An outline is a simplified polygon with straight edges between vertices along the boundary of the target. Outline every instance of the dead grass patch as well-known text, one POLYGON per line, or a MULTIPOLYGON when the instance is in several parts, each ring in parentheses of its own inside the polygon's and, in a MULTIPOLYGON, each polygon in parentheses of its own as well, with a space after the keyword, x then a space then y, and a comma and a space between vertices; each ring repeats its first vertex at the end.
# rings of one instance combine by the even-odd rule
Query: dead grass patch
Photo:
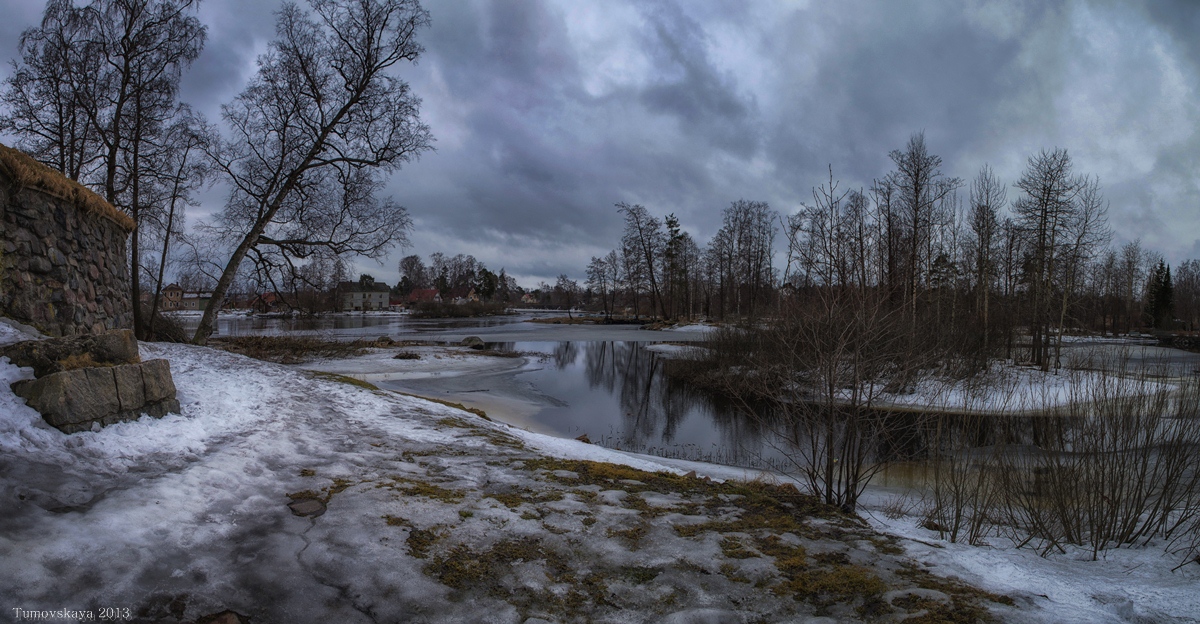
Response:
POLYGON ((392 477, 390 482, 380 483, 377 487, 390 489, 411 496, 417 496, 451 504, 460 503, 466 496, 466 492, 462 490, 449 489, 433 484, 402 477, 392 477))
POLYGON ((318 371, 308 371, 312 378, 346 384, 374 391, 379 391, 378 387, 368 382, 344 375, 333 373, 318 371))
POLYGON ((368 349, 377 347, 380 343, 376 340, 336 341, 304 336, 239 336, 211 340, 210 344, 217 348, 261 360, 284 364, 299 364, 318 359, 329 359, 353 357, 364 354, 368 349))
MULTIPOLYGON (((468 407, 462 404, 436 398, 419 395, 398 391, 392 391, 398 394, 414 398, 418 398, 473 414, 487 421, 492 422, 492 419, 481 409, 468 407)), ((438 423, 449 426, 468 428, 471 426, 464 421, 456 421, 448 418, 439 420, 438 423)))
POLYGON ((39 162, 29 155, 19 150, 0 144, 0 165, 19 187, 32 188, 71 203, 85 211, 112 220, 129 233, 137 227, 131 218, 114 207, 97 194, 76 181, 70 179, 61 173, 39 162))

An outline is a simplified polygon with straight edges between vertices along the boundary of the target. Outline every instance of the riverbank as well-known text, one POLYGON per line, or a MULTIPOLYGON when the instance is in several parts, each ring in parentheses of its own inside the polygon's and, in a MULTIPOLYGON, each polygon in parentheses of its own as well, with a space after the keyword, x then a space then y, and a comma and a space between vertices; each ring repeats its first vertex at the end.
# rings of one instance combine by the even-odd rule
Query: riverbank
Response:
MULTIPOLYGON (((903 517, 887 528, 867 509, 864 520, 836 512, 744 470, 636 456, 516 429, 446 406, 373 388, 329 373, 313 373, 211 349, 182 345, 142 344, 142 357, 170 360, 183 412, 68 436, 49 428, 6 387, 29 373, 0 360, 0 485, 7 510, 0 519, 0 592, 5 610, 128 608, 142 621, 188 622, 226 608, 259 621, 514 621, 853 621, 926 612, 931 621, 1097 622, 1186 621, 1199 611, 1193 569, 1170 574, 1143 549, 1132 567, 1128 558, 1086 563, 1065 556, 1042 561, 1027 552, 946 545, 903 517)), ((501 366, 513 359, 467 355, 446 366, 501 366)))
MULTIPOLYGON (((919 495, 913 498, 913 479, 885 474, 880 483, 869 487, 860 504, 860 513, 876 529, 911 540, 907 552, 918 553, 920 559, 995 592, 1017 595, 1041 595, 1041 606, 1056 614, 1045 621, 1188 622, 1200 617, 1200 600, 1187 589, 1200 578, 1200 566, 1188 564, 1174 572, 1170 571, 1181 563, 1178 555, 1167 554, 1163 542, 1136 548, 1121 548, 1105 552, 1100 561, 1090 561, 1091 552, 1083 549, 1040 557, 1003 539, 990 539, 979 547, 941 541, 936 531, 926 528, 919 495)), ((468 349, 441 362, 443 375, 453 376, 455 366, 471 373, 461 376, 463 384, 430 381, 422 390, 440 397, 450 396, 484 409, 497 406, 501 409, 490 413, 505 421, 511 412, 497 397, 505 396, 512 388, 499 381, 520 368, 513 361, 489 364, 489 358, 472 356, 468 349)), ((1069 400, 1073 394, 1066 389, 1072 380, 1094 381, 1094 372, 1049 374, 1043 382, 1033 383, 1034 371, 1015 369, 989 384, 996 391, 1010 392, 1015 389, 1043 401, 1069 400), (1008 375, 1017 375, 1017 379, 1003 379, 1008 375)), ((1075 355, 1112 362, 1111 348, 1123 346, 1102 344, 1078 346, 1075 355)), ((1159 360, 1163 354, 1155 347, 1139 347, 1126 355, 1144 361, 1159 360)), ((1193 355, 1169 353, 1174 369, 1194 365, 1193 355)), ((541 407, 536 391, 524 387, 528 400, 519 403, 532 412, 541 407)), ((697 464, 654 458, 657 462, 691 469, 697 464)), ((361 358, 359 372, 374 367, 361 358)), ((734 469, 753 478, 754 472, 734 469)), ((350 370, 346 361, 340 370, 350 370)))
POLYGON ((446 406, 216 350, 184 345, 141 344, 143 358, 164 357, 172 366, 183 413, 68 436, 49 428, 6 387, 29 373, 0 360, 0 449, 4 468, 0 482, 9 508, 0 522, 0 550, 7 570, 0 583, 7 611, 120 607, 143 621, 189 621, 227 609, 257 621, 491 621, 772 621, 826 617, 842 622, 921 610, 974 617, 1015 614, 1028 600, 993 595, 939 576, 905 558, 903 544, 788 488, 761 482, 716 482, 642 458, 513 429, 446 406))

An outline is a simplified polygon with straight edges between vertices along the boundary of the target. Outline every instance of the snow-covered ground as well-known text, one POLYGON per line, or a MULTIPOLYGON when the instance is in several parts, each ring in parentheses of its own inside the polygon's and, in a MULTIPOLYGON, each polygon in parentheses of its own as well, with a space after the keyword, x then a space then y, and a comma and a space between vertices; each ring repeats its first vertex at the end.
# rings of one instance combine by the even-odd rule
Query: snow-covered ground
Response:
POLYGON ((1044 372, 1030 366, 998 365, 991 371, 979 377, 961 381, 949 381, 937 378, 921 380, 905 393, 893 393, 885 391, 882 386, 875 389, 873 404, 880 407, 914 408, 962 413, 1017 413, 1026 414, 1048 412, 1068 404, 1086 402, 1104 394, 1111 397, 1120 394, 1149 394, 1154 392, 1171 390, 1174 386, 1166 382, 1130 379, 1120 380, 1100 371, 1070 370, 1044 372))
POLYGON ((1169 571, 1180 563, 1179 558, 1165 553, 1161 547, 1110 549, 1099 561, 1091 561, 1091 552, 1076 552, 1044 558, 1027 549, 1016 549, 1011 546, 975 546, 938 540, 935 533, 919 526, 921 519, 910 515, 891 520, 880 510, 878 498, 875 505, 868 503, 863 513, 876 529, 904 538, 906 553, 924 565, 930 565, 942 574, 953 575, 997 593, 1013 595, 1034 595, 1042 611, 1037 618, 1050 622, 1113 622, 1160 623, 1200 621, 1200 564, 1191 564, 1174 573, 1169 571))
MULTIPOLYGON (((998 618, 1015 622, 1191 622, 1200 617, 1200 565, 1169 572, 1175 563, 1154 550, 1117 551, 1101 562, 941 543, 912 518, 889 520, 879 512, 866 515, 873 526, 900 537, 894 544, 843 518, 804 518, 774 542, 741 522, 755 507, 738 507, 739 494, 719 493, 697 479, 674 480, 668 489, 631 478, 592 479, 558 460, 592 460, 720 479, 754 477, 739 469, 637 456, 485 422, 460 410, 206 348, 142 343, 142 357, 169 359, 183 412, 68 436, 50 428, 7 387, 31 372, 0 360, 0 620, 13 618, 14 610, 128 607, 148 621, 182 621, 229 608, 262 621, 366 622, 449 621, 539 622, 561 620, 712 622, 770 621, 853 622, 858 612, 833 605, 819 609, 770 589, 781 574, 781 544, 807 555, 809 568, 869 569, 891 587, 905 587, 905 560, 916 560, 915 573, 951 576, 1014 600, 1014 607, 984 601, 998 618), (302 517, 289 510, 289 501, 317 506, 324 513, 302 517)), ((434 357, 365 363, 360 375, 418 372, 420 365, 448 374, 475 366, 506 366, 504 358, 434 357)), ((26 337, 0 323, 0 344, 26 337)))

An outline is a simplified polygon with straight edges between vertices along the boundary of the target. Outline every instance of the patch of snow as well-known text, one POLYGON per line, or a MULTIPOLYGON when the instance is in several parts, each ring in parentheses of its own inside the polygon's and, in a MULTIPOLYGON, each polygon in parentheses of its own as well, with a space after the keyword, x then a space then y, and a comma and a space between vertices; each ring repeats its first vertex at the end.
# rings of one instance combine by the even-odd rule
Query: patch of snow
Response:
POLYGON ((913 514, 891 520, 877 508, 864 515, 875 529, 901 537, 907 554, 936 575, 957 577, 977 587, 1014 598, 1027 621, 1055 623, 1200 622, 1200 566, 1190 565, 1171 573, 1179 562, 1157 545, 1109 550, 1099 561, 1090 561, 1090 552, 1079 551, 1042 558, 1030 549, 1018 549, 1009 544, 975 546, 939 540, 936 532, 920 527, 921 519, 913 514))
POLYGON ((712 333, 718 331, 720 328, 714 325, 696 324, 684 325, 676 326, 664 329, 663 331, 678 332, 705 333, 712 333))
POLYGON ((43 338, 43 336, 33 328, 4 317, 0 317, 0 346, 4 346, 24 341, 43 338))
MULTIPOLYGON (((881 385, 873 388, 874 399, 873 404, 878 407, 921 408, 969 413, 1026 413, 1046 411, 1072 404, 1091 400, 1101 393, 1116 393, 1124 395, 1143 395, 1161 391, 1170 391, 1175 387, 1170 383, 1121 378, 1101 371, 1067 370, 1044 372, 1038 369, 1023 366, 1001 365, 989 373, 963 381, 953 381, 937 378, 922 379, 904 393, 886 391, 881 385)), ((845 397, 850 397, 847 389, 845 397)))
POLYGON ((697 347, 696 346, 661 343, 654 343, 644 346, 645 350, 654 352, 666 358, 685 358, 697 347))

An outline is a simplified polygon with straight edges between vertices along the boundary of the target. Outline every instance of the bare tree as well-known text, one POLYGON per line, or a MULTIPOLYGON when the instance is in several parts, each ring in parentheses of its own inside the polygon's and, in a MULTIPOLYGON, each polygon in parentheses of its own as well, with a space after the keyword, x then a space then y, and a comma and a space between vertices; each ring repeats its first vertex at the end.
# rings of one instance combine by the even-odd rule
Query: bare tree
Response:
POLYGON ((1034 363, 1048 371, 1049 365, 1050 327, 1055 324, 1056 308, 1054 294, 1055 281, 1059 274, 1069 224, 1074 217, 1076 199, 1080 189, 1080 180, 1072 175, 1072 163, 1065 149, 1055 149, 1050 151, 1044 150, 1029 158, 1027 168, 1016 185, 1024 194, 1013 204, 1017 222, 1028 239, 1029 260, 1025 274, 1030 290, 1029 325, 1032 343, 1031 356, 1034 363))
POLYGON ((571 279, 565 274, 560 274, 557 278, 556 283, 553 289, 554 294, 560 305, 565 305, 567 309, 569 318, 573 317, 572 310, 580 295, 580 289, 579 285, 576 281, 571 279))
POLYGON ((293 257, 303 258, 317 249, 379 257, 397 243, 405 243, 411 221, 401 206, 374 198, 381 183, 375 171, 391 172, 431 147, 431 131, 418 118, 419 99, 410 93, 408 85, 388 72, 400 62, 414 62, 422 51, 415 34, 429 22, 429 16, 416 0, 310 0, 312 15, 289 3, 279 11, 275 39, 258 61, 259 71, 248 87, 222 112, 234 135, 211 154, 233 189, 218 224, 238 242, 231 254, 193 340, 202 345, 212 333, 217 311, 242 261, 252 253, 256 262, 290 262, 293 257))
POLYGON ((208 160, 203 157, 203 149, 212 132, 205 128, 203 120, 190 114, 190 110, 183 108, 180 112, 176 121, 168 130, 163 140, 152 157, 158 164, 156 175, 150 178, 152 188, 158 195, 150 199, 150 203, 163 206, 163 210, 157 212, 159 217, 156 227, 161 237, 161 246, 149 317, 146 323, 145 336, 151 340, 155 340, 155 320, 159 312, 161 293, 164 286, 165 270, 169 260, 173 237, 183 236, 184 212, 186 206, 195 204, 194 194, 211 176, 208 160))
POLYGON ((1119 285, 1125 334, 1131 332, 1135 321, 1140 323, 1141 312, 1139 304, 1141 297, 1141 288, 1145 281, 1150 262, 1147 252, 1142 249, 1140 239, 1126 243, 1120 250, 1119 265, 1119 285))
POLYGON ((664 319, 667 315, 660 285, 662 281, 660 260, 666 245, 666 238, 661 220, 649 214, 647 209, 640 205, 630 205, 622 202, 615 205, 625 218, 625 228, 622 244, 629 259, 633 264, 631 268, 641 280, 647 280, 651 288, 652 306, 664 319))
POLYGON ((1184 328, 1193 331, 1200 327, 1200 260, 1190 259, 1179 264, 1176 270, 1174 280, 1174 291, 1176 314, 1184 323, 1184 328))
POLYGON ((20 59, 15 61, 2 98, 8 112, 0 118, 0 128, 19 137, 19 147, 73 180, 84 181, 100 157, 98 129, 91 123, 86 107, 92 99, 88 94, 97 90, 104 59, 101 43, 93 40, 94 21, 87 10, 78 9, 71 0, 50 0, 46 5, 41 24, 22 33, 19 46, 20 59))
POLYGON ((410 255, 401 259, 398 266, 398 269, 401 276, 401 289, 406 294, 414 289, 424 289, 430 287, 431 281, 429 274, 429 270, 418 255, 410 255))
POLYGON ((1111 231, 1107 225, 1107 202, 1103 199, 1098 178, 1082 177, 1077 182, 1079 190, 1065 225, 1065 237, 1061 264, 1060 295, 1055 346, 1055 366, 1061 366, 1061 346, 1069 309, 1073 298, 1078 298, 1083 275, 1095 256, 1111 240, 1111 231))
POLYGON ((762 305, 767 302, 774 287, 775 277, 772 265, 776 215, 766 202, 737 200, 724 210, 722 227, 714 239, 724 274, 722 278, 723 287, 729 291, 728 297, 735 312, 753 317, 762 305))
POLYGON ((942 158, 927 151, 923 132, 912 135, 905 149, 892 151, 889 155, 897 168, 888 176, 889 187, 894 191, 893 205, 899 206, 891 224, 902 230, 897 234, 888 234, 896 237, 898 273, 903 285, 904 300, 909 304, 912 322, 915 326, 917 319, 917 295, 924 282, 929 263, 933 260, 928 252, 935 224, 935 212, 946 198, 961 185, 961 179, 945 176, 941 171, 942 158))
POLYGON ((601 299, 601 306, 607 320, 611 320, 612 311, 616 285, 611 278, 610 261, 616 263, 615 252, 610 252, 605 258, 593 256, 587 268, 587 286, 595 292, 601 299))
POLYGON ((969 244, 975 294, 976 312, 981 324, 982 352, 986 357, 989 352, 989 339, 991 331, 990 309, 992 286, 997 270, 997 246, 1000 236, 999 214, 1005 207, 1007 200, 1007 190, 988 166, 984 165, 971 185, 969 200, 970 210, 969 223, 971 234, 969 244))

